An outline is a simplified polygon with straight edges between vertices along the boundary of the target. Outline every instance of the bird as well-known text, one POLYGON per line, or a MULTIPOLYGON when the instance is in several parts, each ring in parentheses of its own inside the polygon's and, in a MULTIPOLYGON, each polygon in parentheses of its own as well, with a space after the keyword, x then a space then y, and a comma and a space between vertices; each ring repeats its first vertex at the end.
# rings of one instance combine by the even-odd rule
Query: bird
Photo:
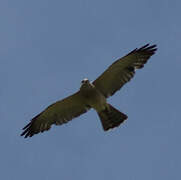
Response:
POLYGON ((157 49, 157 45, 146 44, 140 48, 136 48, 123 57, 118 59, 109 66, 97 79, 92 82, 85 78, 81 81, 81 85, 79 90, 75 93, 61 100, 56 102, 49 106, 43 111, 32 119, 22 130, 21 136, 24 136, 24 138, 31 137, 36 134, 46 131, 50 129, 52 125, 61 125, 68 122, 77 117, 85 113, 92 108, 96 111, 99 117, 104 131, 107 131, 116 127, 117 127, 129 117, 127 115, 121 112, 107 102, 107 98, 115 94, 115 92, 121 89, 124 84, 125 84, 133 78, 137 69, 143 68, 145 63, 149 60, 152 55, 154 55, 157 49))

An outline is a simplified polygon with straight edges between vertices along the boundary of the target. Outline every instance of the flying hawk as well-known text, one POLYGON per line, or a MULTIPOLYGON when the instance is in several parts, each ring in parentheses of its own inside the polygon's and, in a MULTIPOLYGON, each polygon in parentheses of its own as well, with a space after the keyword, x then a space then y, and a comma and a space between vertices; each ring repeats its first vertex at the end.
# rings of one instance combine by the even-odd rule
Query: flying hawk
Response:
POLYGON ((23 129, 24 131, 20 136, 31 137, 35 134, 49 130, 53 124, 57 125, 61 125, 68 122, 74 118, 79 116, 87 111, 92 108, 97 112, 102 124, 103 129, 106 131, 110 129, 118 126, 126 120, 127 116, 107 103, 106 99, 111 96, 122 87, 122 86, 133 78, 136 69, 141 69, 148 60, 157 50, 156 45, 152 45, 146 44, 146 45, 138 49, 137 48, 130 52, 130 53, 114 62, 105 72, 99 76, 96 80, 91 83, 88 79, 83 79, 81 82, 80 90, 74 94, 49 106, 42 112, 32 119, 23 129))

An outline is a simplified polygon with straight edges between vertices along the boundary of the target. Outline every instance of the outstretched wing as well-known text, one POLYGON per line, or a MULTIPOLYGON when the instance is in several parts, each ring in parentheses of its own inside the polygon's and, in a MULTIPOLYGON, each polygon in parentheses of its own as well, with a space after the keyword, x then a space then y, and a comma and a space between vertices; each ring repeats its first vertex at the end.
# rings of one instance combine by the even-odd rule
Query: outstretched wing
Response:
POLYGON ((81 95, 79 90, 78 92, 68 97, 53 104, 48 107, 42 112, 31 120, 32 121, 23 128, 24 132, 20 135, 23 136, 25 136, 26 139, 28 136, 31 137, 35 134, 40 133, 38 132, 43 132, 50 129, 52 124, 59 125, 66 123, 76 117, 86 112, 91 108, 87 106, 83 97, 81 95))
POLYGON ((133 77, 135 73, 135 69, 139 69, 144 67, 144 65, 148 60, 155 52, 157 50, 156 45, 149 46, 149 44, 147 44, 139 49, 135 49, 131 52, 122 58, 121 58, 116 61, 101 75, 96 79, 93 83, 100 92, 106 97, 108 97, 112 95, 118 90, 133 77))

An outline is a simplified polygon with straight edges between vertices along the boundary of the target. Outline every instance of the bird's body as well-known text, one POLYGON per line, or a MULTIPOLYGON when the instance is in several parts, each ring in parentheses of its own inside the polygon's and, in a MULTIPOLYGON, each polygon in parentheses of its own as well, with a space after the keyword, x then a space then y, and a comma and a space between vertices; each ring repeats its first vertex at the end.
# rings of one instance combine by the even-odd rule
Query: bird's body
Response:
POLYGON ((89 81, 87 78, 82 84, 80 88, 80 94, 84 97, 87 104, 89 106, 93 108, 97 111, 100 111, 105 109, 107 104, 107 102, 105 96, 103 96, 101 92, 90 82, 89 81))
POLYGON ((106 131, 113 128, 118 126, 127 119, 127 115, 124 114, 115 108, 111 105, 107 103, 107 98, 112 95, 122 87, 122 86, 133 78, 136 69, 141 69, 151 56, 155 53, 156 49, 156 45, 149 46, 148 44, 140 48, 132 51, 122 58, 121 58, 116 61, 94 81, 92 83, 87 79, 82 80, 82 83, 79 91, 72 95, 53 104, 49 106, 42 112, 32 119, 23 129, 24 130, 21 135, 26 137, 30 137, 38 133, 43 132, 50 129, 53 124, 57 125, 61 125, 68 122, 74 118, 79 116, 87 111, 92 108, 96 111, 101 121, 103 129, 106 131))

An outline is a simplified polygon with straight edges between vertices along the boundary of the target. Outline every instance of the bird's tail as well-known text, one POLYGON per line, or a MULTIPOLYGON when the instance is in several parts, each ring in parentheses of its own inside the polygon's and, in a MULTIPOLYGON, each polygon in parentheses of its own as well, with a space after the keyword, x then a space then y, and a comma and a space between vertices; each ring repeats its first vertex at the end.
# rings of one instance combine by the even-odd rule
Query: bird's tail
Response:
POLYGON ((98 112, 99 117, 102 123, 103 129, 106 131, 112 128, 117 127, 127 119, 127 115, 124 114, 109 104, 108 103, 108 107, 102 111, 98 112))

